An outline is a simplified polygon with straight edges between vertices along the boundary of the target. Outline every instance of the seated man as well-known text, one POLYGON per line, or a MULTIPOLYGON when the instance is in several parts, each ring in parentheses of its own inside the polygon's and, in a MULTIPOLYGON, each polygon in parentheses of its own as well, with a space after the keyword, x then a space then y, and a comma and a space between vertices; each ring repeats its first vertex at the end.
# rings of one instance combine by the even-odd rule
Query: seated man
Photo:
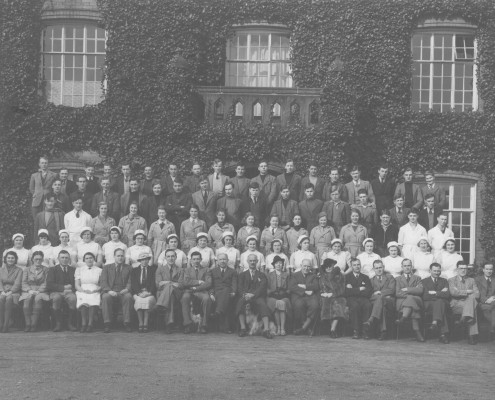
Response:
POLYGON ((190 265, 183 270, 179 280, 179 288, 185 291, 181 299, 182 313, 183 317, 184 333, 188 334, 192 332, 191 307, 191 301, 194 297, 201 301, 202 316, 199 331, 202 335, 207 333, 207 324, 212 302, 209 296, 208 292, 211 287, 211 275, 209 269, 201 265, 202 256, 200 252, 193 251, 190 257, 190 265))
POLYGON ((228 256, 224 253, 217 254, 217 266, 211 270, 212 286, 210 290, 210 298, 215 304, 215 316, 219 325, 221 332, 228 333, 233 333, 229 326, 229 319, 232 307, 232 302, 237 290, 237 274, 234 269, 228 267, 228 256))
POLYGON ((319 300, 318 296, 319 284, 317 276, 312 271, 312 260, 304 259, 301 264, 301 270, 292 274, 289 284, 289 290, 291 303, 293 307, 295 323, 300 324, 302 321, 302 326, 294 330, 294 335, 300 335, 305 334, 317 315, 319 307, 319 300))
POLYGON ((75 274, 75 266, 70 266, 70 254, 65 250, 61 250, 58 255, 58 263, 54 268, 49 268, 46 280, 47 290, 50 294, 50 298, 56 321, 54 332, 59 332, 62 328, 62 305, 64 301, 69 309, 69 328, 72 332, 77 330, 77 315, 76 306, 75 283, 74 272, 75 274))
POLYGON ((440 330, 439 340, 441 343, 448 344, 449 342, 448 336, 449 332, 447 316, 446 316, 449 304, 450 294, 448 281, 445 279, 440 277, 441 271, 441 265, 437 263, 432 263, 430 266, 430 270, 431 276, 422 280, 422 285, 424 289, 423 297, 425 312, 432 314, 432 323, 429 330, 437 331, 440 330))
POLYGON ((457 261, 457 275, 448 280, 451 297, 450 305, 454 315, 461 315, 460 324, 469 326, 469 344, 473 345, 477 344, 478 327, 476 311, 477 304, 477 300, 480 296, 478 288, 474 279, 466 276, 467 272, 467 264, 463 261, 457 261))
POLYGON ((236 315, 238 315, 241 329, 239 333, 239 337, 245 337, 248 333, 246 327, 246 305, 249 304, 252 310, 261 317, 264 327, 263 336, 268 339, 272 339, 273 337, 269 329, 269 323, 270 311, 266 303, 267 293, 267 279, 265 274, 257 270, 258 258, 256 254, 250 254, 247 258, 249 269, 239 274, 238 281, 238 285, 239 299, 236 306, 236 315))
POLYGON ((346 275, 346 283, 345 294, 349 308, 349 314, 353 329, 353 339, 359 339, 361 336, 361 326, 363 331, 363 335, 365 339, 369 339, 369 324, 363 324, 367 321, 369 321, 370 314, 372 307, 370 300, 373 290, 369 277, 361 273, 361 265, 360 260, 353 258, 351 261, 351 265, 352 273, 346 275))
POLYGON ((114 258, 115 262, 104 266, 100 278, 100 285, 102 293, 101 305, 104 322, 104 332, 109 334, 110 330, 112 313, 114 306, 120 304, 122 309, 124 322, 124 326, 127 332, 131 332, 130 321, 131 311, 133 300, 130 290, 131 290, 131 266, 124 263, 125 259, 125 250, 118 248, 114 252, 114 258))
POLYGON ((380 334, 378 338, 381 341, 386 339, 387 333, 387 320, 390 315, 394 315, 395 303, 395 290, 396 282, 392 275, 384 271, 384 263, 380 260, 375 260, 373 263, 373 267, 375 274, 371 280, 371 282, 373 293, 370 300, 373 305, 370 318, 368 320, 365 324, 371 327, 377 321, 380 325, 380 334))
POLYGON ((480 292, 479 306, 484 316, 490 323, 490 332, 491 340, 495 340, 495 284, 492 282, 493 278, 493 274, 494 266, 491 262, 485 264, 483 268, 483 275, 475 277, 475 281, 477 286, 480 292))
POLYGON ((157 290, 157 306, 162 306, 165 310, 165 333, 168 334, 172 333, 172 329, 175 321, 175 317, 176 305, 178 305, 183 293, 179 286, 179 282, 182 269, 176 265, 177 255, 174 249, 169 249, 165 251, 165 258, 166 264, 158 266, 155 277, 157 290))

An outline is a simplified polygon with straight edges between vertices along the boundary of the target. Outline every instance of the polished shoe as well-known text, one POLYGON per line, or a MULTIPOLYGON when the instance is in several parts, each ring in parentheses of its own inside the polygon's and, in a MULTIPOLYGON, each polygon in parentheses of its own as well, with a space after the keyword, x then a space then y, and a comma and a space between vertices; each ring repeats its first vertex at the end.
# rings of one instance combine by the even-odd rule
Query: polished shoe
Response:
POLYGON ((423 336, 421 334, 419 330, 418 331, 414 331, 416 336, 416 341, 421 342, 421 343, 425 342, 425 340, 423 336))
POLYGON ((239 332, 238 336, 241 337, 245 337, 249 334, 248 333, 246 329, 241 329, 239 332))
POLYGON ((441 335, 440 335, 438 340, 440 340, 438 341, 444 344, 449 344, 450 342, 447 336, 443 334, 441 335))
POLYGON ((387 339, 387 333, 386 331, 382 331, 379 336, 378 339, 379 341, 383 341, 387 339))
POLYGON ((471 345, 476 345, 478 342, 477 337, 474 335, 469 335, 468 343, 471 345))
POLYGON ((336 331, 332 330, 330 332, 330 338, 335 339, 337 338, 337 334, 336 331))
POLYGON ((297 335, 298 336, 306 334, 306 330, 302 328, 299 328, 294 331, 294 335, 297 335))
POLYGON ((360 339, 360 336, 358 331, 356 329, 353 333, 352 339, 360 339))
POLYGON ((110 333, 110 323, 104 323, 104 333, 110 333))
POLYGON ((199 329, 199 333, 203 334, 207 334, 207 330, 205 326, 201 326, 199 329))
POLYGON ((263 332, 263 336, 268 339, 273 339, 273 336, 271 332, 269 331, 271 330, 266 329, 268 330, 264 330, 263 332))
POLYGON ((124 323, 124 328, 127 333, 133 332, 132 331, 132 329, 130 323, 124 323))
POLYGON ((189 324, 185 326, 184 329, 184 334, 190 334, 192 331, 192 324, 189 324))

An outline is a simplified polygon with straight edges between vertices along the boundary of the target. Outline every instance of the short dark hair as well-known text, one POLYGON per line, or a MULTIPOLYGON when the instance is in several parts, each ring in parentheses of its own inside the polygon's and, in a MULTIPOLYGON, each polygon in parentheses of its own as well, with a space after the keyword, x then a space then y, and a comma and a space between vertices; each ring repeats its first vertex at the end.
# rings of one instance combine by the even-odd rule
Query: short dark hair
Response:
POLYGON ((311 183, 309 182, 305 184, 304 189, 305 190, 309 189, 313 189, 314 191, 314 185, 311 183))
POLYGON ((425 195, 424 199, 427 200, 435 197, 434 194, 430 193, 429 193, 425 195))
POLYGON ((433 263, 429 266, 429 268, 431 271, 433 267, 440 267, 441 269, 441 265, 439 263, 435 262, 433 263))
POLYGON ((202 256, 200 252, 196 251, 195 251, 191 253, 191 259, 196 256, 199 256, 201 260, 202 258, 202 256))
POLYGON ((174 185, 175 183, 183 185, 183 181, 182 178, 178 177, 176 177, 174 181, 174 185))

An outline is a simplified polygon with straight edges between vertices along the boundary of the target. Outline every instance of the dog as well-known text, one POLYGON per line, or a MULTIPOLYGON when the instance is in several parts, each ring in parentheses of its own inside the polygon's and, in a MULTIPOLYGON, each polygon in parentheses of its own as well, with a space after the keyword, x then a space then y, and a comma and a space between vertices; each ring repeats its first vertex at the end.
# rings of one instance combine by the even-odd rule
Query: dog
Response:
POLYGON ((195 311, 193 304, 191 304, 191 308, 190 311, 192 323, 196 326, 196 331, 199 333, 201 326, 202 319, 200 313, 196 314, 194 313, 198 311, 196 309, 195 311))
MULTIPOLYGON (((245 306, 246 327, 248 331, 248 336, 259 336, 262 334, 264 326, 258 314, 254 313, 249 302, 245 306)), ((272 335, 276 335, 276 327, 273 321, 269 321, 269 329, 272 335)))

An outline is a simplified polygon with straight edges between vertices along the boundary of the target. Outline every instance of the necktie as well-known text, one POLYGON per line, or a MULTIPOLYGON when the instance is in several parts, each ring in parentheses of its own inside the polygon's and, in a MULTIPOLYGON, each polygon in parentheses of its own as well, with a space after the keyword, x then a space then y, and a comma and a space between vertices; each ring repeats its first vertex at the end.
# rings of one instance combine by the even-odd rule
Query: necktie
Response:
POLYGON ((206 205, 207 202, 208 192, 206 191, 203 192, 203 196, 204 204, 206 205))
POLYGON ((432 185, 428 184, 428 189, 431 189, 432 187, 432 185))
POLYGON ((436 286, 437 282, 437 278, 434 278, 434 283, 436 286))
POLYGON ((489 295, 491 288, 491 278, 487 278, 487 283, 486 296, 489 297, 489 295))
POLYGON ((253 202, 255 205, 257 201, 256 197, 253 197, 253 202))
POLYGON ((216 178, 217 180, 221 178, 219 178, 219 173, 216 173, 216 178))
POLYGON ((399 208, 398 210, 398 214, 402 214, 402 209, 399 208))
POLYGON ((198 270, 199 269, 195 268, 195 272, 196 280, 198 279, 198 270))
POLYGON ((165 224, 164 222, 160 222, 159 227, 160 225, 160 229, 164 229, 162 228, 166 225, 165 224))
POLYGON ((146 268, 144 267, 142 267, 141 284, 144 285, 146 281, 146 268))
POLYGON ((380 274, 379 278, 380 282, 382 280, 382 276, 380 274))
POLYGON ((410 280, 410 275, 408 274, 406 274, 406 280, 408 284, 410 280))
POLYGON ((250 272, 251 276, 251 280, 254 280, 254 273, 252 272, 250 272))
POLYGON ((272 236, 275 236, 275 228, 272 228, 272 236))
POLYGON ((221 268, 221 273, 222 279, 224 276, 225 269, 223 268, 221 268))
POLYGON ((80 212, 78 211, 76 211, 76 218, 79 218, 80 216, 80 212))
POLYGON ((462 283, 465 283, 465 277, 462 277, 461 279, 462 283))
POLYGON ((65 266, 63 266, 63 271, 65 275, 67 272, 67 267, 65 266))

